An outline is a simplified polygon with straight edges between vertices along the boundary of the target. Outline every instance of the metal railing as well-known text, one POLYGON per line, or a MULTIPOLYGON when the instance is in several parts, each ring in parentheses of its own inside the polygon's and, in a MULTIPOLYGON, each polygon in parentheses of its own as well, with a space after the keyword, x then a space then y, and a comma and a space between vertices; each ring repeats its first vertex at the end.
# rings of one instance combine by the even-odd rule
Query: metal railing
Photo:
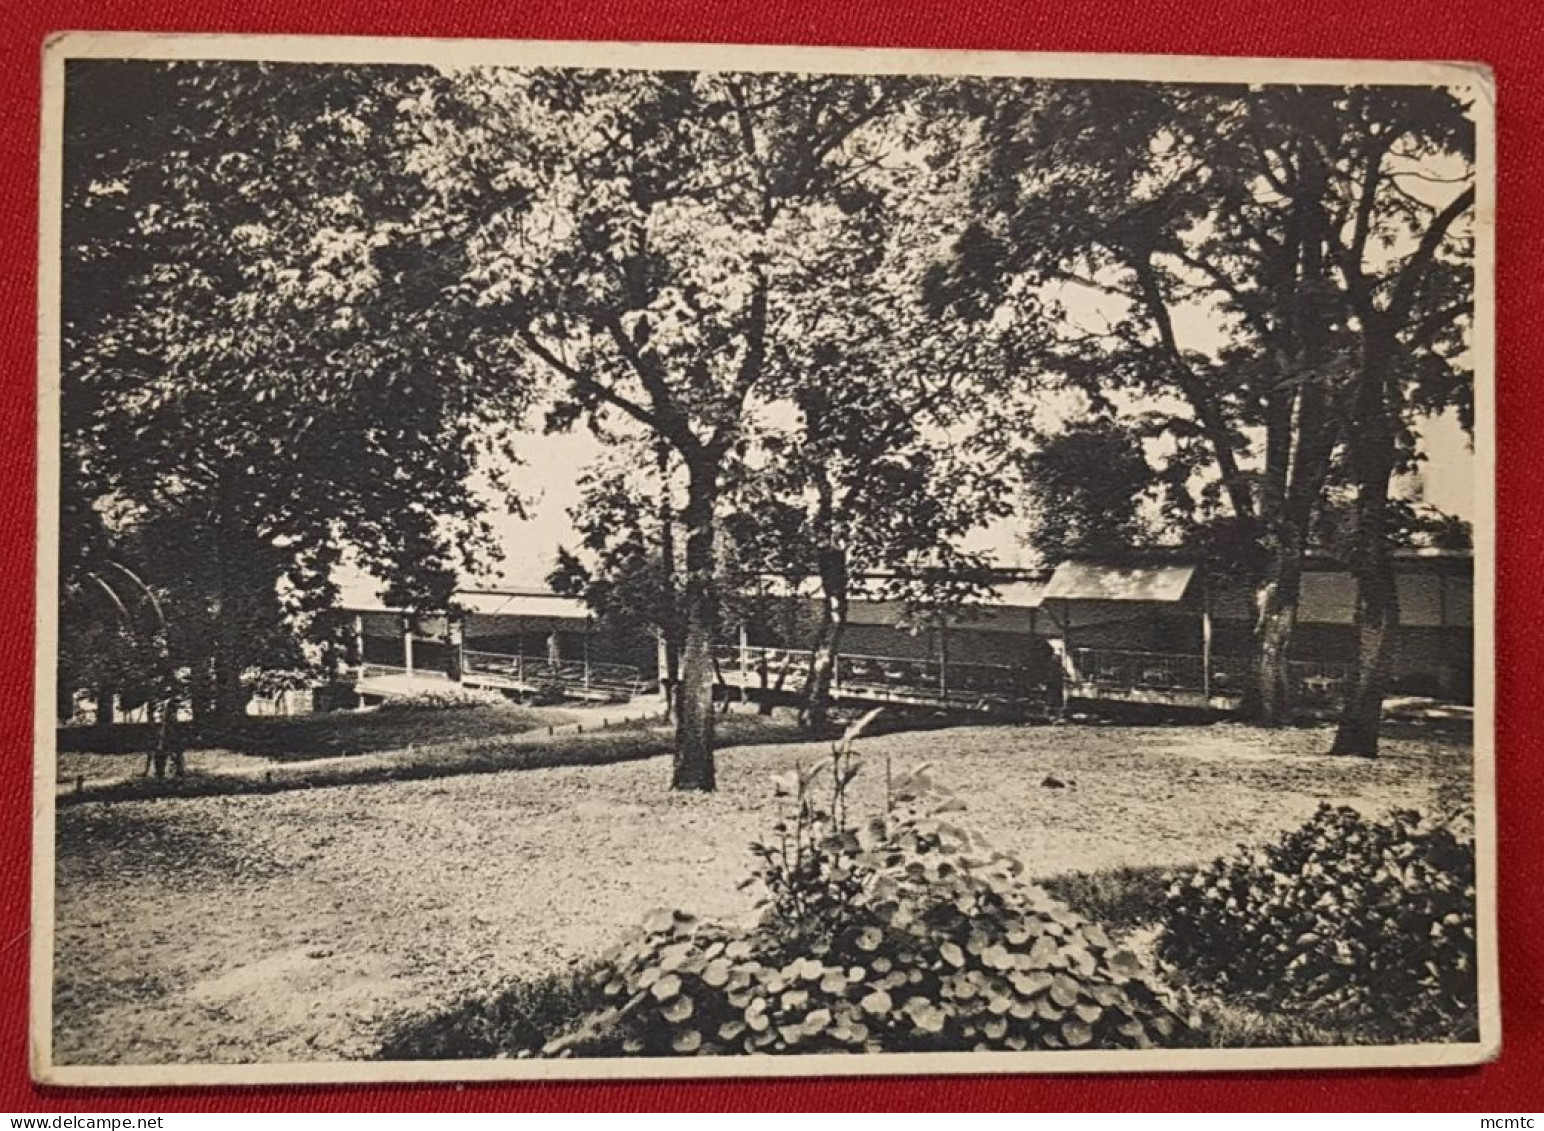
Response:
POLYGON ((1141 651, 1076 648, 1071 653, 1075 681, 1104 688, 1123 688, 1136 690, 1201 692, 1206 685, 1202 656, 1198 655, 1141 651))
POLYGON ((1288 675, 1293 701, 1302 706, 1319 707, 1339 706, 1355 673, 1355 665, 1325 661, 1288 661, 1288 675))
MULTIPOLYGON (((1041 691, 1025 669, 1008 665, 840 653, 836 660, 832 688, 834 696, 886 698, 897 697, 959 700, 977 698, 1016 700, 1037 697, 1041 691)), ((717 675, 723 683, 753 689, 776 690, 797 695, 805 689, 812 651, 774 647, 722 645, 712 649, 717 675)))
POLYGON ((649 682, 638 668, 630 665, 583 660, 553 660, 549 657, 484 652, 468 650, 463 653, 465 672, 505 680, 515 685, 534 687, 557 685, 572 688, 603 690, 625 690, 634 695, 649 682))
MULTIPOLYGON (((1215 696, 1241 696, 1249 683, 1248 659, 1237 656, 1213 656, 1209 673, 1204 672, 1201 655, 1129 650, 1073 648, 1071 656, 1073 682, 1105 689, 1128 689, 1133 691, 1208 692, 1215 696)), ((1354 664, 1316 660, 1294 660, 1288 662, 1288 676, 1294 702, 1307 707, 1337 705, 1354 672, 1354 664)))
POLYGON ((407 676, 432 680, 449 680, 447 673, 435 669, 425 668, 416 668, 409 669, 403 666, 389 665, 374 663, 366 663, 360 667, 358 675, 359 679, 399 677, 407 676))

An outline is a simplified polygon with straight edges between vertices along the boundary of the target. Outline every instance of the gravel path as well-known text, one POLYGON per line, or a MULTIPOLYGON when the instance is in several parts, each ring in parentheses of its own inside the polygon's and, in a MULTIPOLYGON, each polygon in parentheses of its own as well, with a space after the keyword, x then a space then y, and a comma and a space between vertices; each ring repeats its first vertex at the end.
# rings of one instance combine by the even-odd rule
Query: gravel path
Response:
MULTIPOLYGON (((750 864, 746 845, 772 823, 772 775, 825 754, 822 745, 783 745, 723 751, 716 795, 670 794, 668 759, 259 795, 86 804, 59 812, 54 1056, 61 1064, 313 1060, 368 1056, 391 1019, 512 978, 559 969, 602 951, 654 906, 681 906, 708 916, 748 916, 753 893, 736 890, 750 864)), ((935 778, 969 802, 966 821, 1021 857, 1037 876, 1123 865, 1192 863, 1303 821, 1321 798, 1377 812, 1395 806, 1428 807, 1438 789, 1463 794, 1471 771, 1468 746, 1401 738, 1377 762, 1328 758, 1326 730, 1267 732, 1229 725, 1209 727, 990 727, 904 734, 864 741, 871 761, 858 780, 857 807, 876 805, 884 787, 880 752, 888 749, 898 769, 931 760, 935 778), (1042 786, 1048 773, 1070 784, 1062 790, 1042 786)))

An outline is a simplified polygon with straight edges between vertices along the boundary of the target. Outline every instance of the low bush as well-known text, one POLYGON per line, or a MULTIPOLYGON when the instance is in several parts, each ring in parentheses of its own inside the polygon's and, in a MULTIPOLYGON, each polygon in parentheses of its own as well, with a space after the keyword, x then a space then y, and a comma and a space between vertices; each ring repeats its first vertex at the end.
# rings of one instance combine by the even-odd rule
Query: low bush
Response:
POLYGON ((850 754, 850 735, 826 766, 793 774, 779 786, 788 809, 769 842, 752 846, 760 863, 750 881, 765 890, 760 921, 748 931, 702 922, 682 912, 658 911, 645 920, 642 933, 608 958, 594 978, 608 1005, 541 1048, 544 1055, 572 1056, 1111 1048, 1139 1048, 1194 1043, 1196 1036, 1172 994, 1106 933, 1022 878, 1023 866, 949 819, 965 806, 932 786, 924 769, 891 783, 887 810, 867 822, 853 823, 846 810, 846 787, 858 769, 850 754))
POLYGON ((1274 1008, 1308 1011, 1318 1024, 1358 1026, 1388 1039, 1474 1039, 1476 1035, 1475 881, 1472 832, 1461 822, 1432 822, 1411 811, 1397 811, 1381 821, 1369 821, 1354 809, 1323 805, 1305 825, 1261 849, 1242 849, 1176 881, 1170 890, 1159 954, 1197 981, 1229 996, 1274 1008))
POLYGON ((427 688, 386 700, 377 710, 389 713, 435 710, 444 710, 481 707, 511 707, 511 701, 499 691, 485 688, 475 688, 449 682, 443 687, 427 688))

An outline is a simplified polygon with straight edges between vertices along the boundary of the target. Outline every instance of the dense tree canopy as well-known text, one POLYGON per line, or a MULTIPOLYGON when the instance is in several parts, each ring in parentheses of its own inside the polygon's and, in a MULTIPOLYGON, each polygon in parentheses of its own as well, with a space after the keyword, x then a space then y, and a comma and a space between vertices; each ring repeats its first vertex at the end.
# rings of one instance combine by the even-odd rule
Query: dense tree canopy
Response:
POLYGON ((1473 127, 1459 93, 1436 89, 1158 87, 1151 84, 1044 85, 1028 101, 984 82, 975 88, 974 112, 986 125, 977 196, 982 218, 960 241, 954 263, 933 278, 938 299, 965 313, 1032 294, 1058 325, 1041 358, 1051 385, 1074 389, 1099 408, 1132 393, 1158 406, 1171 442, 1170 493, 1184 498, 1205 463, 1195 518, 1249 531, 1262 547, 1253 708, 1267 722, 1285 717, 1286 659, 1295 619, 1302 560, 1326 487, 1338 468, 1357 484, 1360 542, 1353 564, 1362 580, 1363 678, 1355 695, 1362 736, 1336 745, 1370 750, 1386 667, 1392 593, 1387 502, 1390 475, 1413 457, 1412 428, 1422 413, 1454 406, 1468 419, 1471 378, 1465 348, 1471 289, 1469 240, 1460 223, 1472 205, 1473 127))
POLYGON ((102 589, 107 572, 129 567, 171 610, 163 649, 197 708, 240 710, 246 669, 306 663, 299 641, 327 636, 333 570, 350 551, 388 581, 388 599, 407 608, 443 608, 458 578, 493 552, 474 472, 507 489, 516 435, 539 403, 548 429, 587 428, 627 463, 591 477, 562 584, 659 632, 680 681, 676 787, 713 788, 712 654, 727 593, 766 573, 814 578, 825 601, 807 686, 819 719, 856 575, 964 578, 983 562, 965 550, 972 531, 1009 515, 1022 477, 1038 500, 1033 532, 1046 555, 1141 539, 1147 499, 1174 539, 1259 564, 1253 711, 1268 722, 1286 715, 1287 665, 1304 554, 1329 526, 1359 577, 1360 672, 1336 748, 1370 753, 1397 610, 1389 554, 1402 520, 1389 483, 1415 460, 1422 413, 1473 414, 1468 338, 1472 296, 1473 129, 1462 92, 1408 88, 1260 88, 818 75, 74 61, 69 66, 65 181, 63 603, 81 680, 106 688, 143 667, 133 615, 102 589))
POLYGON ((426 80, 411 70, 75 61, 68 72, 63 339, 64 559, 68 568, 105 555, 130 558, 168 594, 198 703, 212 695, 224 710, 240 710, 244 668, 294 661, 294 620, 303 626, 331 605, 330 574, 347 545, 391 582, 391 596, 410 605, 440 606, 473 554, 487 549, 467 482, 480 448, 516 422, 526 390, 508 379, 485 383, 478 328, 438 295, 456 276, 458 254, 449 233, 424 231, 416 221, 424 192, 399 160, 400 98, 426 80))
POLYGON ((484 323, 507 334, 510 365, 557 380, 561 394, 548 423, 560 427, 582 418, 602 436, 630 427, 667 445, 683 474, 682 678, 675 785, 712 789, 711 645, 719 623, 718 537, 724 491, 767 397, 774 357, 803 308, 803 297, 826 276, 863 274, 875 260, 869 214, 883 205, 893 136, 877 128, 902 106, 903 81, 854 77, 623 72, 479 71, 457 74, 418 104, 424 140, 412 162, 435 193, 445 226, 466 225, 463 289, 484 323))

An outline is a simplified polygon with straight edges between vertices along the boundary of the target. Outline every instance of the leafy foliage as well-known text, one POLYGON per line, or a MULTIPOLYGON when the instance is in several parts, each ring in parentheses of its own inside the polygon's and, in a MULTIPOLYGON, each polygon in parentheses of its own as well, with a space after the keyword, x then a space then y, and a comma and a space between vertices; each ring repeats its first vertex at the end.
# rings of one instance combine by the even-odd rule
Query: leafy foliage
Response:
POLYGON ((929 279, 939 308, 985 321, 1027 303, 1046 313, 1049 332, 1034 348, 1040 382, 1098 414, 1146 405, 1166 520, 1175 528, 1223 533, 1226 557, 1247 562, 1239 535, 1258 542, 1263 556, 1253 684, 1245 708, 1268 723, 1282 720, 1291 685, 1275 656, 1287 654, 1304 553, 1327 485, 1343 480, 1356 489, 1352 566, 1358 570, 1362 663, 1348 701, 1336 752, 1373 754, 1397 611, 1388 549, 1396 532, 1388 511, 1390 477, 1418 459, 1416 436, 1423 414, 1452 410, 1467 427, 1472 417, 1473 92, 1455 88, 1217 87, 1058 83, 1017 90, 993 82, 969 91, 986 142, 977 189, 978 221, 929 279))
POLYGON ((779 786, 791 809, 774 828, 775 841, 753 846, 761 862, 752 880, 765 890, 759 924, 745 932, 666 910, 650 914, 640 935, 611 957, 594 977, 609 1006, 543 1047, 546 1055, 682 1055, 1007 1049, 1145 1048, 1190 1043, 1195 1037, 1171 993, 1102 930, 1022 879, 1023 865, 949 820, 964 805, 932 785, 924 767, 890 782, 890 809, 856 829, 848 821, 846 793, 858 767, 844 744, 826 765, 797 772, 779 786))
POLYGON ((1161 955, 1218 990, 1278 1007, 1311 1011, 1316 1021, 1327 1023, 1369 1022, 1398 1033, 1440 1034, 1447 1039, 1472 1038, 1476 1022, 1475 885, 1472 833, 1457 823, 1434 823, 1411 811, 1396 811, 1382 821, 1369 821, 1353 809, 1323 804, 1309 822, 1266 847, 1220 858, 1170 887, 1161 955))
POLYGON ((447 682, 444 687, 424 688, 407 695, 395 697, 383 703, 379 710, 387 713, 498 707, 513 709, 510 700, 497 690, 482 688, 474 688, 447 682))
POLYGON ((1039 448, 1025 459, 1025 474, 1033 506, 1026 540, 1046 562, 1081 554, 1123 553, 1149 540, 1141 516, 1142 499, 1154 487, 1155 476, 1133 431, 1110 420, 1095 420, 1074 423, 1042 438, 1039 448))
POLYGON ((1162 916, 1173 874, 1169 867, 1147 865, 1118 867, 1089 872, 1067 872, 1040 881, 1047 891, 1085 917, 1097 920, 1108 929, 1123 931, 1157 922, 1162 916))
MULTIPOLYGON (((243 671, 318 662, 298 647, 300 637, 330 641, 339 626, 324 614, 334 596, 330 574, 348 549, 388 580, 388 598, 415 606, 444 604, 460 568, 493 548, 470 478, 483 451, 507 451, 507 430, 525 404, 527 385, 488 380, 486 340, 463 306, 442 300, 461 263, 448 233, 415 224, 426 190, 406 168, 402 98, 432 80, 420 69, 80 59, 68 66, 62 310, 63 635, 90 638, 103 616, 86 578, 111 560, 131 564, 161 595, 170 625, 170 649, 196 712, 239 716, 244 705, 243 671)), ((67 661, 65 676, 104 685, 121 674, 67 661)))

